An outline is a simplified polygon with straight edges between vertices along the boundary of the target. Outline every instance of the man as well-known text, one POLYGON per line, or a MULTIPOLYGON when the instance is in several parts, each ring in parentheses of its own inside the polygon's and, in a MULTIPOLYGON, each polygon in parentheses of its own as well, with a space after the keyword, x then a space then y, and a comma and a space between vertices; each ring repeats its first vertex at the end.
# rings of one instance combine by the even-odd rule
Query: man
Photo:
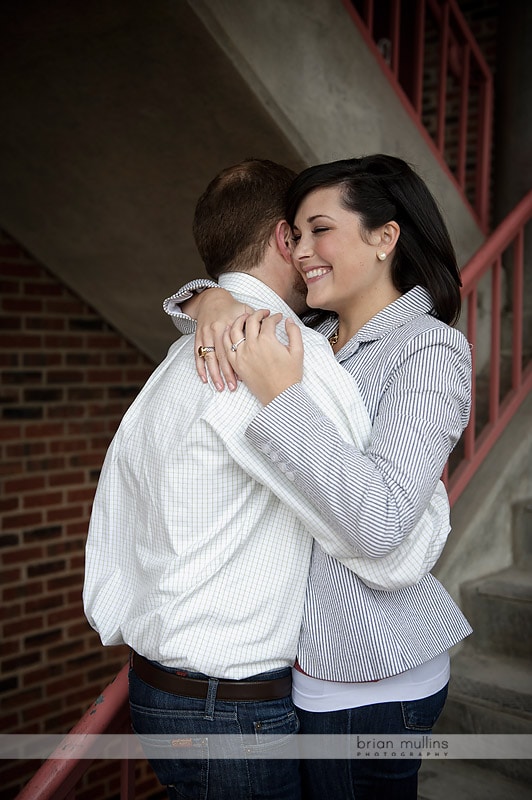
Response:
MULTIPOLYGON (((108 451, 95 499, 88 538, 84 598, 86 615, 106 646, 126 643, 131 647, 130 698, 133 727, 146 744, 168 746, 176 758, 150 758, 156 772, 172 798, 194 792, 203 798, 296 798, 300 796, 297 762, 291 759, 268 760, 286 751, 299 724, 290 698, 290 670, 295 658, 313 535, 327 552, 345 563, 374 587, 395 588, 406 580, 399 555, 374 562, 355 553, 299 494, 288 466, 283 475, 248 443, 243 433, 260 406, 243 385, 234 392, 218 392, 212 383, 201 383, 196 376, 193 337, 185 336, 175 343, 127 412, 108 451), (217 734, 221 734, 221 750, 211 750, 217 734)), ((194 223, 195 238, 204 260, 215 259, 221 284, 247 305, 291 316, 302 329, 306 353, 304 381, 346 437, 362 448, 369 437, 370 423, 352 378, 336 362, 325 339, 302 325, 293 313, 305 310, 304 289, 293 268, 287 243, 289 228, 282 218, 285 193, 295 174, 268 161, 251 160, 223 171, 209 186, 197 205, 194 223)), ((425 570, 430 569, 448 530, 446 502, 440 497, 419 534, 404 545, 424 541, 425 570)))

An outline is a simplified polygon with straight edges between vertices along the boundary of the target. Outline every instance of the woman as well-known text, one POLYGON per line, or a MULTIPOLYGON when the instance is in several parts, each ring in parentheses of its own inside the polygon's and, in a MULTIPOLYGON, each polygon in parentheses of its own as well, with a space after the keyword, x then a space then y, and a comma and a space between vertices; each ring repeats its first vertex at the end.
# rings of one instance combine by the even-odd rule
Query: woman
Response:
MULTIPOLYGON (((346 443, 299 384, 302 374, 302 350, 297 326, 287 324, 288 348, 275 338, 276 317, 268 319, 260 312, 238 318, 224 333, 224 358, 265 406, 248 428, 246 436, 275 463, 290 464, 295 480, 310 502, 330 511, 339 529, 354 535, 358 547, 377 558, 394 548, 413 528, 428 503, 450 453, 467 424, 470 404, 470 353, 466 339, 451 326, 460 313, 460 277, 453 248, 439 210, 426 185, 404 161, 384 154, 314 166, 300 174, 289 191, 286 216, 293 229, 295 266, 306 281, 308 306, 326 311, 317 328, 327 336, 339 362, 356 378, 374 428, 370 445, 364 454, 346 443)), ((429 733, 445 702, 449 672, 448 649, 472 632, 467 622, 446 591, 431 574, 417 584, 395 592, 373 590, 315 545, 294 682, 294 699, 304 734, 398 735, 406 739, 429 733)), ((303 762, 303 797, 415 799, 420 760, 355 758, 345 737, 344 759, 303 762)))

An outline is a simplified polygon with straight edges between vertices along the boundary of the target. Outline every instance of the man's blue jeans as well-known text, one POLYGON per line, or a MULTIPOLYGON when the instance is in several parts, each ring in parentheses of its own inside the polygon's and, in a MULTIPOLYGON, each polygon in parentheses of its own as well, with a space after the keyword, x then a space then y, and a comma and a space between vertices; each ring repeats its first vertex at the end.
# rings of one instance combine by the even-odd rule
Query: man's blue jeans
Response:
MULTIPOLYGON (((390 800, 416 800, 418 772, 421 765, 421 759, 347 758, 341 760, 308 759, 301 762, 302 782, 302 792, 304 800, 390 800)), ((383 703, 338 711, 319 713, 296 710, 300 721, 300 733, 317 735, 344 734, 381 738, 387 734, 403 735, 407 739, 418 739, 423 735, 428 735, 442 710, 447 696, 447 685, 442 690, 429 697, 414 701, 383 703)), ((346 737, 346 756, 349 756, 349 745, 346 737)))
MULTIPOLYGON (((129 690, 131 717, 134 731, 141 739, 151 765, 161 783, 166 786, 170 800, 287 800, 297 800, 301 797, 297 746, 298 718, 290 697, 278 700, 254 702, 237 702, 217 701, 214 696, 202 700, 174 695, 149 686, 130 669, 129 676, 129 690), (209 758, 209 738, 218 734, 216 743, 227 740, 226 758, 220 758, 220 750, 216 749, 216 758, 209 758), (293 748, 294 759, 286 758, 289 748, 293 748), (275 753, 283 754, 283 759, 275 760, 275 753), (166 758, 157 758, 157 750, 166 758), (240 746, 239 738, 246 737, 240 746)), ((279 678, 291 670, 278 670, 249 678, 253 680, 279 678)), ((207 676, 190 672, 187 677, 202 678, 207 676)))

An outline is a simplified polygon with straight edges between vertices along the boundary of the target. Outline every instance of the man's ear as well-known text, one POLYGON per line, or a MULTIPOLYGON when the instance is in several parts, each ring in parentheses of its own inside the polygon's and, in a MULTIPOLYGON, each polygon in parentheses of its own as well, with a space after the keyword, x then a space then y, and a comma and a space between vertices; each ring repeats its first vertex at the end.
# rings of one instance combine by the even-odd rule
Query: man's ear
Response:
POLYGON ((282 220, 277 223, 275 230, 275 238, 277 247, 284 260, 288 263, 292 265, 291 252, 291 240, 292 234, 290 226, 286 220, 282 220))

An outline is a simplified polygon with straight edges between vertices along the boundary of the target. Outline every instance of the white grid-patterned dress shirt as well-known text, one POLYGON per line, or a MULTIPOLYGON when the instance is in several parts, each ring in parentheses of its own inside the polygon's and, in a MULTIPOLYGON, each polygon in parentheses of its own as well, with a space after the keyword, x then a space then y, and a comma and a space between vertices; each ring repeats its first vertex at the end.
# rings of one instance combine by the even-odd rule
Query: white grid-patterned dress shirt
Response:
MULTIPOLYGON (((87 544, 84 601, 87 617, 106 645, 125 643, 150 660, 223 678, 237 679, 293 663, 300 629, 313 535, 328 554, 342 561, 373 587, 396 588, 420 580, 437 560, 449 531, 447 498, 440 488, 414 533, 385 557, 376 559, 362 555, 296 487, 290 470, 282 470, 247 440, 244 431, 262 407, 242 384, 236 392, 217 392, 211 384, 202 384, 196 376, 192 336, 177 341, 127 412, 107 453, 94 503, 87 544)), ((303 383, 346 440, 363 450, 370 438, 370 421, 353 379, 335 360, 326 338, 302 326, 306 354, 303 383)), ((240 300, 256 308, 267 307, 293 317, 291 310, 270 289, 252 276, 235 273, 224 276, 223 284, 240 300)))

